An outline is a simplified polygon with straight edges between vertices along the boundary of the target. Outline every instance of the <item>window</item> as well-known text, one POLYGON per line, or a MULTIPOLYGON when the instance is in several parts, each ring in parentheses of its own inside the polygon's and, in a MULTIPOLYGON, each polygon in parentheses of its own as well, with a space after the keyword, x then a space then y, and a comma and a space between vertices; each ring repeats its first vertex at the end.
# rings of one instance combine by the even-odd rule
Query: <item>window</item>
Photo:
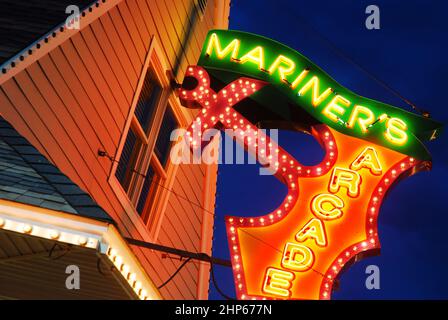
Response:
POLYGON ((172 131, 178 127, 178 123, 171 107, 166 100, 162 87, 152 69, 148 69, 144 79, 130 124, 115 172, 115 176, 140 216, 146 221, 149 217, 151 209, 158 193, 158 189, 166 178, 166 174, 171 146, 170 136, 172 131))

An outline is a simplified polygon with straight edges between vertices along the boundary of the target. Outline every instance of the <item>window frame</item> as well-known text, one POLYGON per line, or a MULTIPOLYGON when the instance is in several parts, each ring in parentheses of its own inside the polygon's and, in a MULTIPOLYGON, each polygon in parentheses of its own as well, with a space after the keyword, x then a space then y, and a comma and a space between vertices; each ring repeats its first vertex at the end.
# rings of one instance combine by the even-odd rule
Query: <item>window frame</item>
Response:
POLYGON ((170 190, 174 182, 178 165, 168 161, 164 168, 154 152, 155 146, 166 109, 171 107, 172 112, 179 128, 185 127, 189 123, 185 111, 181 106, 179 100, 171 88, 168 70, 163 51, 153 36, 146 56, 126 121, 116 152, 115 160, 111 166, 108 181, 118 199, 135 226, 149 233, 147 240, 152 241, 157 237, 159 227, 168 202, 170 190), (131 190, 128 194, 115 175, 127 136, 131 127, 139 129, 136 133, 139 138, 143 138, 146 143, 139 152, 136 168, 139 168, 139 172, 147 172, 150 165, 161 179, 161 183, 150 196, 153 201, 147 200, 142 213, 137 212, 137 205, 145 178, 138 174, 133 174, 130 183, 131 190), (152 71, 161 88, 161 93, 151 123, 149 132, 145 134, 134 113, 148 69, 152 71))

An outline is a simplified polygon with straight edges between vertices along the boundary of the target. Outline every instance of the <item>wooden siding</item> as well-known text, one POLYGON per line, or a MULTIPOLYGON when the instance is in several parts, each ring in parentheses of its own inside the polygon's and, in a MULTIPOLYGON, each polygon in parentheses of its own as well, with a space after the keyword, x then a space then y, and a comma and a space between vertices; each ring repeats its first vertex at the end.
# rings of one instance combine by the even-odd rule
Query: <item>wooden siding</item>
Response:
MULTIPOLYGON (((147 240, 147 228, 126 210, 108 182, 112 164, 110 160, 96 156, 99 148, 105 150, 111 155, 115 155, 120 141, 140 74, 153 35, 162 49, 168 68, 173 70, 182 56, 177 78, 182 79, 187 66, 196 62, 207 31, 213 27, 214 1, 209 1, 203 19, 196 19, 194 29, 189 32, 193 2, 189 0, 123 0, 116 6, 38 60, 2 84, 0 88, 0 114, 63 172, 88 193, 115 219, 123 235, 147 240), (185 35, 190 33, 191 37, 185 52, 181 51, 185 35)), ((201 249, 201 227, 204 213, 202 192, 205 182, 205 167, 201 165, 180 165, 176 173, 173 189, 169 196, 157 241, 162 244, 196 252, 201 249)), ((191 262, 167 285, 160 291, 166 299, 196 299, 199 267, 196 262, 191 262)), ((157 286, 163 283, 180 265, 181 261, 163 257, 160 253, 134 247, 135 253, 157 286)))

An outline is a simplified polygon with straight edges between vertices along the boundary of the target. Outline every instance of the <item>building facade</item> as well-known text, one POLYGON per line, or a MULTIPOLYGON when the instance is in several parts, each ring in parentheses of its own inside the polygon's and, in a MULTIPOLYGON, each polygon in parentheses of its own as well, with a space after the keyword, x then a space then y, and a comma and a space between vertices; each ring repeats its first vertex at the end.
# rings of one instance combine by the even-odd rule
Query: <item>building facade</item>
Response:
POLYGON ((181 82, 187 66, 196 64, 207 31, 214 28, 227 29, 230 2, 226 0, 118 0, 78 1, 63 1, 15 2, 3 1, 0 58, 0 109, 1 121, 0 148, 0 298, 207 299, 210 265, 204 262, 190 262, 167 284, 158 289, 177 269, 182 262, 177 257, 129 244, 127 238, 149 242, 194 252, 211 253, 217 166, 201 164, 174 164, 169 160, 171 131, 188 126, 197 112, 180 106, 174 84, 181 82), (80 289, 66 289, 66 279, 71 274, 67 267, 78 266, 81 277, 80 289))

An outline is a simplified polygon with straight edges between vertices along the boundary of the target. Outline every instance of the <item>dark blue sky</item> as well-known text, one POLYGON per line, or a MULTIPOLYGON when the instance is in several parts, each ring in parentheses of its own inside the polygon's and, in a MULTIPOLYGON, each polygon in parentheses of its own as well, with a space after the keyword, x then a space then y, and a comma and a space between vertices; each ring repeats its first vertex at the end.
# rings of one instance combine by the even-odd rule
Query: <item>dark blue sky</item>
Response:
MULTIPOLYGON (((447 100, 448 54, 448 26, 446 22, 448 11, 448 1, 418 0, 356 1, 348 0, 328 1, 278 0, 232 0, 230 19, 230 28, 260 34, 284 43, 302 53, 332 76, 335 80, 359 94, 405 108, 405 104, 370 78, 358 68, 340 56, 330 42, 359 64, 420 107, 431 112, 433 118, 446 124, 448 120, 447 100), (370 4, 378 5, 381 13, 381 30, 367 30, 364 23, 366 18, 365 9, 370 4)), ((448 299, 448 241, 446 236, 448 225, 448 204, 443 202, 447 197, 448 166, 447 137, 444 133, 439 139, 427 145, 433 156, 433 171, 417 174, 399 183, 383 204, 379 220, 379 230, 382 247, 380 256, 366 259, 356 264, 340 277, 340 289, 333 294, 333 299, 448 299), (365 267, 371 264, 379 266, 381 273, 381 290, 367 290, 365 286, 365 267)), ((214 247, 213 256, 229 258, 224 222, 224 215, 256 216, 270 212, 280 204, 287 190, 276 178, 258 175, 258 165, 220 165, 218 181, 214 247)), ((279 143, 305 163, 317 162, 322 153, 316 142, 309 137, 295 133, 281 133, 279 143), (293 152, 307 148, 307 153, 293 152)), ((217 281, 222 291, 235 297, 231 268, 216 267, 217 281)), ((210 299, 222 299, 211 283, 210 299)))

